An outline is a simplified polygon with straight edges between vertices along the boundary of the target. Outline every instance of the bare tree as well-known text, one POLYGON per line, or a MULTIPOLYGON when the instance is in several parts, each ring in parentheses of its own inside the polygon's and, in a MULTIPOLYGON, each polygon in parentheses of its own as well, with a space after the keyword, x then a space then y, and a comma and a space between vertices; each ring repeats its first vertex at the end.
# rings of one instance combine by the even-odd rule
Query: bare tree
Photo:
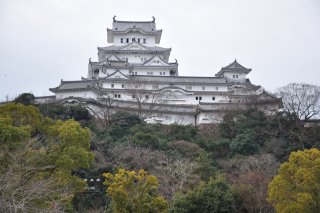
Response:
POLYGON ((118 109, 118 103, 113 99, 109 97, 102 101, 97 101, 93 99, 87 100, 83 105, 90 113, 94 115, 94 116, 102 125, 105 128, 109 126, 111 122, 111 115, 116 111, 114 110, 118 109))
POLYGON ((286 110, 297 115, 300 120, 307 121, 316 116, 320 114, 320 87, 316 85, 313 85, 301 83, 291 83, 286 86, 282 87, 277 90, 277 94, 282 98, 283 103, 286 110))
POLYGON ((136 110, 138 117, 144 120, 148 119, 156 114, 160 114, 159 109, 160 111, 161 105, 162 104, 168 103, 167 102, 169 98, 168 96, 158 92, 158 85, 154 84, 136 84, 132 83, 134 84, 128 84, 125 89, 128 89, 129 93, 134 101, 134 104, 130 107, 132 107, 136 110))
POLYGON ((49 175, 45 178, 41 178, 41 173, 45 173, 50 174, 55 167, 50 165, 46 166, 35 166, 33 160, 30 156, 30 147, 32 143, 26 141, 27 145, 23 146, 17 151, 8 153, 2 150, 0 152, 1 155, 5 154, 11 159, 8 162, 8 166, 2 169, 0 175, 0 212, 63 212, 62 206, 59 205, 59 201, 54 198, 57 194, 63 195, 70 192, 70 186, 62 187, 58 185, 60 184, 49 175), (47 206, 37 205, 37 202, 44 202, 46 199, 51 205, 47 206))
POLYGON ((252 213, 259 212, 274 212, 273 208, 266 200, 268 188, 269 184, 276 172, 280 164, 273 155, 267 154, 261 154, 257 155, 253 155, 247 158, 244 158, 239 156, 231 159, 225 160, 220 161, 220 166, 223 167, 227 175, 229 181, 233 184, 235 193, 237 197, 241 198, 240 209, 244 208, 246 212, 252 213))

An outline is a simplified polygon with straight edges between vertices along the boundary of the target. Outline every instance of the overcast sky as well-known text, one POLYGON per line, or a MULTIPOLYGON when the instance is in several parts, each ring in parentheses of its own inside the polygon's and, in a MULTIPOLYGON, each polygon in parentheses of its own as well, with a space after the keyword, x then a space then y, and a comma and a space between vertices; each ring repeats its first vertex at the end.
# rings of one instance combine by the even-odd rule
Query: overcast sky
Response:
POLYGON ((97 60, 97 46, 107 46, 106 27, 112 28, 112 16, 117 14, 117 20, 152 20, 152 16, 156 17, 157 29, 164 29, 160 46, 172 48, 170 60, 178 59, 180 75, 205 76, 214 76, 221 68, 233 62, 235 57, 239 63, 248 68, 252 68, 252 72, 248 76, 254 84, 261 85, 269 91, 273 91, 277 88, 292 82, 301 82, 320 85, 320 0, 314 0, 170 0, 161 0, 155 1, 143 0, 12 0, 0 0, 0 100, 5 100, 6 95, 13 97, 23 92, 31 92, 38 96, 51 95, 48 89, 59 85, 61 79, 66 80, 79 80, 82 76, 86 77, 87 71, 88 59, 97 60))

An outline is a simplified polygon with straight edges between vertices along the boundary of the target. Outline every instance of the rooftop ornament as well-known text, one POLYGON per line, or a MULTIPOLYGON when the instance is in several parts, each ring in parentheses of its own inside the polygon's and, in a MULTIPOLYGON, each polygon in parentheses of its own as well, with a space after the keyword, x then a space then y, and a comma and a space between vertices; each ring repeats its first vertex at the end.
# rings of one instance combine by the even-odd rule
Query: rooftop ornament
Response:
POLYGON ((156 17, 152 16, 152 20, 153 18, 152 22, 155 22, 155 18, 156 17))
POLYGON ((115 20, 116 16, 116 15, 113 16, 113 20, 115 23, 116 19, 115 20))

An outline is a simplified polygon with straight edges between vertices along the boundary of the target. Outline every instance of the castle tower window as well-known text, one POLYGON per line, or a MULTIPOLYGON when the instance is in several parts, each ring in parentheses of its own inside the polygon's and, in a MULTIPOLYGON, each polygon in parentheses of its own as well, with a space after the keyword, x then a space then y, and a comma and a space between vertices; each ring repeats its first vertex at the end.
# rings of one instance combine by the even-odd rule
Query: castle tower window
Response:
POLYGON ((197 95, 195 99, 198 100, 199 100, 199 97, 197 95))
POLYGON ((124 84, 122 84, 122 88, 124 88, 124 84))
POLYGON ((202 90, 205 90, 205 87, 203 85, 202 90))
POLYGON ((143 42, 144 43, 146 43, 146 39, 144 37, 143 42))
POLYGON ((94 77, 98 77, 99 75, 99 70, 97 69, 95 70, 94 71, 94 77))
POLYGON ((111 84, 111 88, 114 88, 114 84, 111 84))
POLYGON ((123 38, 121 38, 121 43, 123 43, 123 38))
POLYGON ((192 90, 192 86, 191 85, 187 85, 186 88, 186 90, 192 90))
POLYGON ((146 94, 145 99, 149 99, 149 96, 147 95, 146 94))
POLYGON ((217 92, 219 89, 219 87, 216 87, 217 92))
POLYGON ((126 43, 129 43, 129 38, 126 38, 126 43))
POLYGON ((215 97, 212 97, 212 100, 215 100, 215 97))
POLYGON ((138 38, 138 43, 140 43, 140 38, 138 38))

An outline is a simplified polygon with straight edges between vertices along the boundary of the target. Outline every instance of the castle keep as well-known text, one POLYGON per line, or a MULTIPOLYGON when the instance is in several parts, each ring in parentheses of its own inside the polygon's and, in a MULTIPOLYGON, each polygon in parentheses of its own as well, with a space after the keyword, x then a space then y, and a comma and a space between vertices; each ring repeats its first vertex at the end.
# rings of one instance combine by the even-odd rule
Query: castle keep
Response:
POLYGON ((195 125, 205 123, 215 123, 220 122, 227 111, 247 108, 254 105, 270 113, 276 112, 281 105, 281 101, 263 90, 260 86, 253 85, 247 77, 251 70, 239 64, 236 60, 216 73, 213 77, 180 76, 177 61, 170 61, 171 48, 166 48, 158 46, 161 40, 162 31, 156 28, 155 18, 151 21, 118 21, 114 16, 111 30, 107 28, 107 41, 109 45, 105 47, 98 47, 98 61, 89 60, 87 77, 77 81, 61 81, 59 86, 49 90, 56 94, 53 101, 71 104, 81 104, 87 107, 97 116, 115 112, 121 110, 128 111, 137 115, 148 122, 168 124, 174 123, 195 125))

